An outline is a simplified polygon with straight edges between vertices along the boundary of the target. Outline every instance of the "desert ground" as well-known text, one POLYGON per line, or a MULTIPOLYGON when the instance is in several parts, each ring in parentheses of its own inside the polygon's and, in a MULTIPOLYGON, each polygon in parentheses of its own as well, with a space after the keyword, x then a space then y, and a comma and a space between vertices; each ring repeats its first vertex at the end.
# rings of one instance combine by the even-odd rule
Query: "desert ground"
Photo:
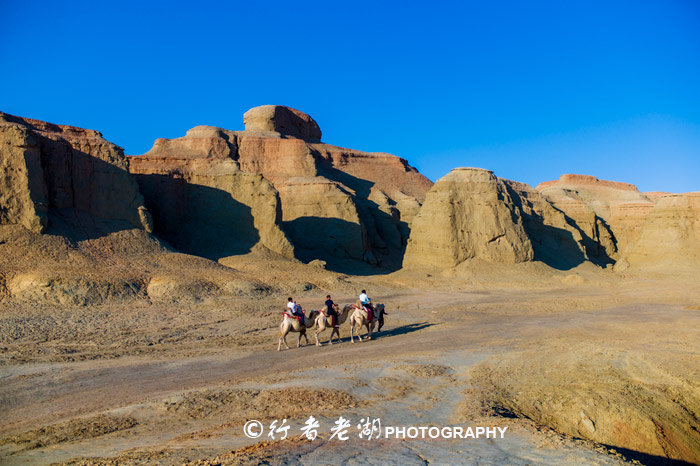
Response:
POLYGON ((419 464, 572 464, 663 463, 668 457, 692 461, 700 450, 697 415, 700 409, 700 290, 693 278, 623 275, 585 265, 570 271, 555 271, 531 262, 497 270, 492 265, 472 263, 472 269, 435 276, 401 271, 385 275, 350 276, 283 259, 258 258, 251 255, 232 257, 227 265, 268 284, 287 276, 282 285, 233 296, 151 302, 146 298, 92 305, 0 304, 0 463, 117 464, 161 463, 224 464, 326 464, 330 463, 419 464), (296 349, 296 333, 287 337, 292 349, 277 352, 278 328, 288 293, 308 310, 321 306, 327 292, 339 303, 354 302, 361 288, 367 288, 376 302, 387 305, 386 326, 369 341, 349 343, 349 322, 341 327, 341 343, 328 346, 329 329, 320 336, 324 347, 314 346, 313 329, 309 331, 310 343, 296 349), (505 439, 423 440, 359 440, 355 423, 367 416, 381 419, 383 425, 463 425, 508 426, 505 439), (292 426, 288 440, 244 437, 243 424, 253 418, 266 424, 285 417, 292 426), (329 440, 331 425, 340 415, 353 421, 348 441, 329 440), (311 414, 322 422, 317 440, 299 439, 299 428, 311 414), (614 446, 619 439, 639 449, 614 446))

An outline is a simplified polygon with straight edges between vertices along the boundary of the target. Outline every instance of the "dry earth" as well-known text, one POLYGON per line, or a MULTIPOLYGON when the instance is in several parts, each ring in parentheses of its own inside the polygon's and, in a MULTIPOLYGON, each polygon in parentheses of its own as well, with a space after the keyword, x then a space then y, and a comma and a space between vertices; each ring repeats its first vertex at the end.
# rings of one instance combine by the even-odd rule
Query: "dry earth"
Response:
POLYGON ((193 301, 149 303, 145 298, 94 306, 0 303, 0 462, 8 464, 37 463, 102 464, 176 463, 192 461, 198 464, 321 464, 346 461, 408 464, 480 462, 488 463, 609 464, 635 460, 650 464, 670 458, 700 462, 700 339, 700 291, 692 278, 620 276, 586 267, 563 272, 543 270, 532 264, 518 264, 497 275, 486 267, 458 270, 459 277, 419 275, 401 272, 386 276, 346 276, 290 261, 236 256, 227 264, 254 280, 285 283, 285 287, 237 297, 212 296, 193 301), (360 287, 367 287, 389 312, 386 327, 372 341, 350 344, 348 325, 341 329, 341 344, 276 352, 280 308, 289 292, 308 308, 319 306, 328 291, 341 303, 353 301, 360 287), (339 414, 356 422, 363 416, 381 417, 384 425, 497 425, 510 427, 504 441, 329 440, 328 430, 339 414), (242 436, 242 424, 251 417, 266 422, 289 418, 295 440, 255 442, 242 436), (314 442, 298 440, 298 428, 310 414, 322 420, 321 437, 314 442))

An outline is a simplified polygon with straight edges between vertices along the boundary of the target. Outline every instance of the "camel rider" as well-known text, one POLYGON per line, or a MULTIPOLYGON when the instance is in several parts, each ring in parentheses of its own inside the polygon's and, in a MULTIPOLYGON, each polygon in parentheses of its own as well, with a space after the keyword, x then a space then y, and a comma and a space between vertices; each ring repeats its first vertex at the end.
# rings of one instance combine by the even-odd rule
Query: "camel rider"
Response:
POLYGON ((334 327, 339 327, 338 323, 338 315, 335 306, 336 306, 332 299, 330 295, 327 294, 325 304, 327 311, 327 315, 331 317, 331 325, 334 327))
POLYGON ((300 306, 294 301, 292 297, 289 297, 288 300, 287 306, 290 310, 292 316, 295 317, 303 324, 304 315, 301 306, 300 306))
POLYGON ((362 290, 362 291, 359 297, 360 304, 365 308, 367 309, 368 313, 368 319, 370 322, 373 318, 374 308, 371 302, 371 300, 368 296, 366 292, 366 290, 362 290))

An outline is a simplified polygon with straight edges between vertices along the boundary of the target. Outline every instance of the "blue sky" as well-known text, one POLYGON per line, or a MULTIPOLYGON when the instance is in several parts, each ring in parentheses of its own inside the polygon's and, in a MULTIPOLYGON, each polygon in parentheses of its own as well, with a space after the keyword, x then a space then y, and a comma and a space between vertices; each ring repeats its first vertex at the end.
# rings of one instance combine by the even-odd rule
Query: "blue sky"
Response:
POLYGON ((434 181, 457 165, 490 168, 498 175, 535 185, 565 173, 581 173, 637 184, 641 190, 700 191, 700 3, 694 0, 466 2, 252 2, 52 2, 0 0, 0 110, 13 114, 96 129, 133 155, 147 151, 157 137, 177 138, 199 123, 242 130, 242 112, 253 106, 272 103, 291 106, 311 114, 321 125, 325 142, 358 149, 393 153, 403 157, 434 181))

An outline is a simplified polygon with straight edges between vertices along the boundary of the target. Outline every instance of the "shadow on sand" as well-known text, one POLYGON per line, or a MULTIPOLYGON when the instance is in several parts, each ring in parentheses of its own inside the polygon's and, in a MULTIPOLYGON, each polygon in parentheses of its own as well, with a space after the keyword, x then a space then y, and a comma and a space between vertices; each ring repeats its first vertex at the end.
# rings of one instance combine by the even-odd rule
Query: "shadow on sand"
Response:
MULTIPOLYGON (((435 323, 422 322, 416 323, 408 324, 393 328, 389 330, 383 330, 380 332, 374 331, 372 335, 372 340, 388 337, 409 334, 436 325, 435 323)), ((320 338, 324 346, 328 343, 327 338, 329 334, 325 331, 325 335, 321 333, 320 338)), ((350 343, 350 336, 339 339, 339 343, 350 343)), ((364 326, 359 333, 364 338, 366 335, 366 329, 364 326)), ((309 334, 313 340, 313 329, 309 334)), ((334 339, 334 344, 338 343, 338 340, 334 339)))
POLYGON ((619 453, 627 459, 627 460, 636 461, 644 465, 653 466, 678 466, 691 465, 694 463, 687 462, 682 460, 672 459, 656 455, 641 452, 634 450, 603 444, 606 447, 619 453))

